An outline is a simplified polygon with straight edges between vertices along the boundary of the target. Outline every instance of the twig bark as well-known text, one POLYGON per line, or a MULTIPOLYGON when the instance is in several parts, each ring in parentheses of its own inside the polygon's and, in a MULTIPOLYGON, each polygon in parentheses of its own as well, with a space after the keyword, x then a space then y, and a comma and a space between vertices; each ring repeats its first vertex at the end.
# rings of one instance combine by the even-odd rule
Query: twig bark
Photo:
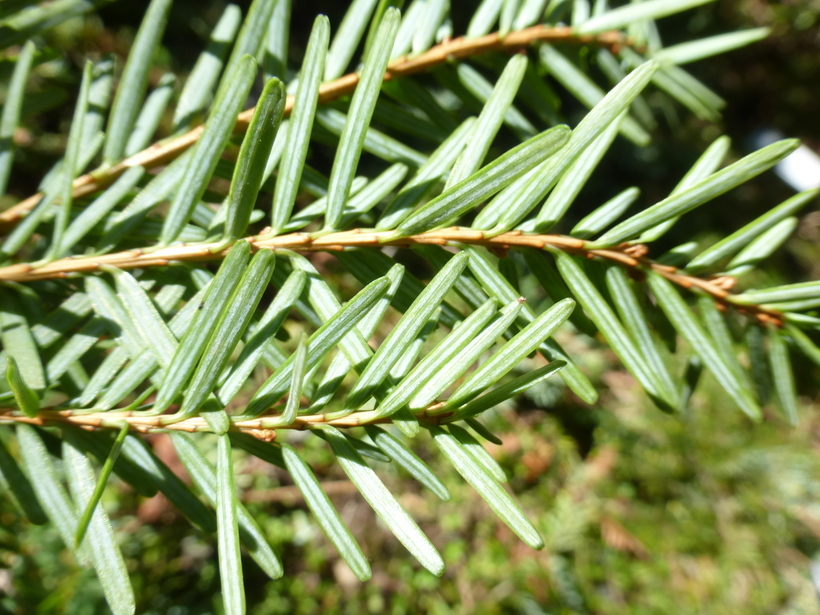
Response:
MULTIPOLYGON (((273 237, 257 236, 247 237, 252 249, 285 249, 298 252, 335 251, 366 247, 392 246, 401 247, 429 244, 458 247, 462 245, 479 245, 502 251, 512 248, 557 249, 591 258, 597 257, 617 263, 634 272, 652 270, 685 289, 696 289, 710 295, 720 304, 753 316, 763 323, 782 325, 781 313, 754 305, 733 303, 731 289, 734 285, 734 278, 727 276, 703 278, 686 274, 674 267, 657 263, 648 258, 646 246, 639 244, 627 244, 607 249, 590 249, 586 241, 568 236, 544 234, 525 234, 519 230, 488 237, 483 231, 456 227, 452 227, 392 240, 393 231, 375 232, 356 230, 314 236, 304 233, 295 233, 273 237)), ((56 260, 38 267, 25 263, 0 268, 0 281, 23 282, 66 277, 98 271, 104 266, 113 266, 122 269, 131 269, 170 265, 176 263, 218 260, 224 258, 231 246, 215 244, 174 245, 152 250, 138 249, 90 257, 72 257, 56 260)))
MULTIPOLYGON (((151 415, 145 412, 123 412, 115 410, 100 412, 90 412, 86 410, 42 410, 34 417, 29 417, 12 408, 0 408, 0 423, 21 423, 39 426, 57 426, 72 425, 86 430, 121 429, 123 423, 127 423, 132 431, 145 434, 171 431, 196 432, 213 432, 212 428, 203 417, 196 416, 170 423, 167 415, 151 415)), ((288 425, 282 425, 280 414, 269 414, 251 419, 231 419, 231 430, 242 433, 248 433, 261 440, 274 441, 278 430, 306 430, 322 425, 328 425, 340 428, 351 428, 369 424, 383 424, 392 422, 391 417, 377 417, 374 410, 355 412, 343 417, 331 419, 321 414, 298 416, 294 422, 288 425)), ((452 413, 433 416, 428 416, 426 411, 442 406, 437 402, 416 415, 421 422, 438 424, 446 421, 452 413)))

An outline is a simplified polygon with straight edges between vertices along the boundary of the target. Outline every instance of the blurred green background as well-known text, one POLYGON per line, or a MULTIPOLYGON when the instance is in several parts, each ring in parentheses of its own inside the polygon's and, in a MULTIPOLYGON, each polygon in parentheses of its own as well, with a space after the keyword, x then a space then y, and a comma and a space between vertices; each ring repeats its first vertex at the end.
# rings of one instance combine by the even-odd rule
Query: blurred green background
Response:
MULTIPOLYGON (((443 504, 384 464, 375 468, 443 554, 448 571, 439 579, 422 570, 380 524, 315 437, 303 441, 315 470, 372 562, 374 579, 364 585, 354 578, 317 527, 286 474, 269 465, 237 455, 238 481, 245 499, 287 567, 285 579, 270 582, 249 558, 245 563, 249 613, 586 613, 820 613, 820 602, 809 577, 810 560, 820 557, 820 410, 817 367, 796 362, 802 406, 800 426, 793 430, 770 408, 765 424, 753 426, 729 404, 711 380, 704 379, 686 416, 669 417, 655 410, 613 356, 586 338, 560 339, 603 391, 599 405, 586 407, 555 382, 540 386, 516 405, 495 410, 486 421, 505 443, 487 446, 509 475, 511 488, 544 536, 548 547, 536 553, 519 542, 448 465, 429 455, 434 448, 422 438, 415 449, 438 471, 454 497, 443 504)), ((667 194, 709 142, 722 133, 732 136, 735 156, 746 152, 752 131, 772 126, 820 151, 820 1, 786 1, 741 0, 721 2, 659 22, 667 43, 749 27, 768 26, 774 31, 767 41, 688 68, 728 101, 726 112, 718 124, 698 120, 672 105, 650 146, 640 151, 618 142, 580 198, 598 204, 628 185, 640 186, 646 203, 667 194)), ((117 482, 104 498, 119 531, 141 612, 180 615, 221 612, 214 537, 197 534, 161 496, 145 501, 117 482)), ((116 2, 89 16, 62 24, 46 36, 57 53, 54 73, 43 77, 27 110, 11 193, 26 197, 63 149, 82 60, 109 52, 125 57, 145 6, 141 2, 116 2)), ((94 573, 77 568, 52 526, 37 527, 21 520, 8 500, 0 495, 0 612, 85 615, 108 612, 94 573)), ((790 196, 793 191, 770 173, 690 216, 690 225, 664 239, 658 252, 694 237, 707 244, 790 196)), ((189 71, 225 3, 176 0, 153 78, 155 83, 168 68, 182 75, 189 71)), ((820 213, 808 211, 795 236, 755 278, 762 284, 820 278, 820 213)), ((346 5, 304 0, 294 7, 291 56, 299 61, 315 13, 326 11, 337 26, 346 5)), ((331 283, 341 288, 351 282, 331 259, 323 261, 331 283)), ((156 435, 152 445, 173 468, 174 457, 167 439, 156 435)), ((474 3, 459 3, 454 30, 461 31, 474 3)), ((567 98, 565 112, 570 119, 581 114, 567 98)), ((9 62, 0 60, 0 80, 8 80, 9 62)))

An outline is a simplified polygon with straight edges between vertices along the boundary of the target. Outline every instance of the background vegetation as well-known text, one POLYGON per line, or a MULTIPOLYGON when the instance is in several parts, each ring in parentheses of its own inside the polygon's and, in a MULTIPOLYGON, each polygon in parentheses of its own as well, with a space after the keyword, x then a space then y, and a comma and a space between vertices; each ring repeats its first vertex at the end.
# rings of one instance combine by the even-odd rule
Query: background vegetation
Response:
MULTIPOLYGON (((752 425, 733 408, 724 407, 722 391, 708 380, 699 390, 686 417, 658 413, 613 356, 585 349, 583 339, 561 339, 605 393, 596 407, 585 406, 557 382, 548 381, 513 406, 494 412, 488 421, 504 445, 486 445, 510 477, 510 486, 548 543, 537 553, 520 543, 462 481, 447 479, 453 468, 425 457, 450 487, 454 498, 446 503, 415 495, 414 486, 387 466, 375 466, 390 488, 402 480, 400 501, 441 551, 448 569, 440 579, 421 569, 387 531, 373 531, 377 519, 322 447, 314 448, 311 464, 374 566, 374 579, 364 585, 354 578, 306 512, 303 500, 282 471, 237 453, 238 481, 248 506, 287 566, 284 579, 271 582, 250 560, 244 561, 249 613, 333 612, 350 613, 590 612, 601 613, 820 613, 809 571, 810 559, 820 556, 820 372, 806 362, 795 363, 802 403, 801 425, 794 430, 774 411, 762 425, 752 425)), ((674 113, 647 149, 617 142, 596 173, 596 181, 610 193, 637 183, 649 198, 665 195, 708 142, 722 132, 731 135, 740 154, 755 128, 774 127, 817 148, 820 143, 820 116, 815 112, 820 70, 820 6, 817 1, 772 3, 744 0, 699 9, 661 23, 667 42, 763 24, 773 28, 773 36, 757 45, 692 67, 692 71, 728 100, 726 116, 717 125, 674 113)), ((140 613, 193 614, 219 612, 219 581, 213 541, 199 536, 160 495, 145 501, 123 485, 106 491, 107 509, 115 511, 140 613)), ((63 58, 42 82, 39 98, 27 108, 10 193, 23 198, 34 191, 41 176, 63 152, 72 105, 61 104, 77 91, 83 58, 109 52, 125 57, 143 11, 141 3, 119 3, 61 25, 48 35, 63 58)), ((107 610, 94 573, 77 568, 52 525, 34 526, 20 519, 9 501, 0 494, 0 612, 90 614, 107 610)), ((723 197, 722 208, 702 207, 690 220, 703 242, 752 218, 791 195, 791 188, 767 176, 723 197)), ((183 73, 191 67, 224 3, 175 2, 157 69, 157 80, 163 64, 183 73)), ((773 285, 820 278, 820 216, 807 214, 796 235, 759 275, 773 285)), ((304 0, 293 14, 292 53, 300 58, 315 13, 327 12, 335 24, 345 7, 304 0)), ((349 282, 330 258, 315 257, 333 287, 344 288, 349 282)), ((153 447, 164 460, 182 473, 164 436, 152 436, 153 447)), ((669 248, 688 238, 671 233, 662 243, 669 248)), ((594 182, 580 196, 600 203, 594 182)), ((8 81, 9 63, 0 61, 0 81, 8 81)))

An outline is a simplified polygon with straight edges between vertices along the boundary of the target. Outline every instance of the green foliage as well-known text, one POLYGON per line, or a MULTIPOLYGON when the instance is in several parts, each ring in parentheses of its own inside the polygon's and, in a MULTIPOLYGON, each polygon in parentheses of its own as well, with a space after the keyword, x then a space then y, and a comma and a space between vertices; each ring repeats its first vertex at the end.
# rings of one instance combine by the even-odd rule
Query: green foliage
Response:
MULTIPOLYGON (((141 537, 121 546, 104 505, 113 489, 117 518, 132 506, 110 474, 145 498, 160 492, 217 551, 218 569, 202 562, 200 581, 209 590, 218 575, 223 612, 254 611, 243 551, 273 580, 291 570, 283 538, 293 528, 245 503, 244 463, 266 462, 280 483, 289 480, 356 579, 366 582, 383 563, 371 535, 335 506, 320 477, 344 473, 391 535, 436 577, 466 546, 436 534, 408 510, 408 486, 393 479, 398 468, 445 502, 458 492, 460 513, 488 532, 497 527, 469 508, 458 474, 528 548, 544 550, 534 571, 513 548, 511 576, 529 576, 528 593, 505 593, 497 609, 534 610, 537 602, 577 611, 607 611, 593 586, 603 584, 627 606, 635 584, 660 573, 654 561, 627 582, 574 554, 596 523, 613 558, 676 550, 655 537, 635 537, 618 522, 607 499, 623 498, 644 524, 657 522, 628 488, 633 476, 652 484, 643 453, 675 466, 694 457, 674 446, 720 446, 718 434, 686 439, 675 426, 694 422, 695 387, 717 387, 752 421, 765 419, 770 392, 789 424, 803 423, 796 352, 818 363, 820 281, 765 280, 764 261, 795 231, 797 211, 817 198, 818 190, 802 192, 701 250, 686 222, 695 210, 774 167, 799 146, 795 139, 777 142, 721 168, 730 141, 719 136, 664 199, 635 208, 638 187, 607 194, 599 208, 577 204, 621 136, 639 148, 652 143, 656 108, 685 107, 702 119, 718 119, 724 101, 679 65, 755 42, 766 33, 758 29, 662 47, 655 20, 703 4, 705 0, 653 0, 612 8, 606 4, 483 1, 470 18, 466 37, 452 42, 448 2, 414 0, 403 13, 388 2, 354 1, 333 37, 329 19, 316 17, 309 38, 297 42, 289 28, 290 0, 254 0, 241 27, 236 7, 228 5, 172 108, 176 75, 167 72, 146 95, 172 2, 151 2, 114 88, 111 59, 85 62, 62 159, 40 179, 39 193, 0 212, 7 235, 0 250, 0 403, 0 483, 24 518, 53 527, 79 566, 95 569, 104 599, 114 613, 142 612, 150 601, 127 580, 141 537), (597 418, 604 447, 583 464, 552 418, 540 427, 504 410, 523 395, 560 411, 562 394, 592 405, 607 391, 588 349, 608 348, 657 407, 675 416, 597 418), (486 450, 484 441, 507 447, 508 438, 558 448, 559 479, 548 484, 553 501, 528 486, 552 461, 507 462, 486 450), (626 457, 614 494, 588 495, 596 473, 610 473, 606 454, 626 457), (672 235, 686 241, 660 258, 648 254, 672 235), (307 42, 302 67, 288 61, 288 46, 307 42), (265 75, 255 110, 244 110, 262 67, 265 75), (638 452, 642 437, 674 450, 638 452), (162 441, 172 443, 176 457, 151 447, 162 441), (194 484, 182 481, 171 459, 177 459, 194 484), (481 39, 496 27, 507 37, 481 39), (339 259, 302 255, 325 250, 339 259), (579 121, 573 107, 590 109, 579 121)), ((48 28, 99 3, 64 0, 2 13, 0 40, 5 47, 33 38, 16 52, 0 124, 0 184, 5 187, 32 75, 41 75, 53 50, 48 28)), ((312 608, 296 580, 277 581, 283 591, 267 612, 312 608)), ((721 491, 680 478, 682 507, 701 514, 703 491, 721 491)), ((391 563, 420 592, 446 583, 391 563)), ((703 473, 718 483, 745 474, 705 460, 703 473)), ((681 604, 652 596, 644 608, 672 611, 681 604)), ((299 552, 300 568, 311 569, 314 554, 299 552)), ((736 416, 733 424, 740 433, 756 434, 752 428, 736 416)), ((704 603, 679 592, 696 611, 704 603)), ((467 563, 471 578, 490 581, 467 563)), ((454 508, 443 525, 452 534, 454 508)))

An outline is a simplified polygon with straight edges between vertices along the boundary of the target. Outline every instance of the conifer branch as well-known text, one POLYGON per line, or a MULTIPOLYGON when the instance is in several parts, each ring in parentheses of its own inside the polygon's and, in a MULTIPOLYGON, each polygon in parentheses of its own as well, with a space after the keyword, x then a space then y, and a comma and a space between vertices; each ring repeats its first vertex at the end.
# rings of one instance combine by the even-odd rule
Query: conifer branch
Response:
MULTIPOLYGON (((675 267, 655 262, 647 257, 648 249, 644 244, 626 244, 606 249, 589 248, 590 242, 568 236, 548 234, 526 234, 518 230, 490 236, 483 231, 457 227, 452 227, 390 240, 393 231, 373 232, 357 229, 314 236, 306 233, 294 233, 272 237, 263 234, 246 238, 253 251, 264 249, 285 249, 297 252, 337 251, 367 247, 390 246, 407 248, 416 245, 437 245, 458 247, 462 245, 480 245, 502 254, 511 248, 555 249, 591 258, 598 257, 618 264, 639 275, 642 270, 654 271, 677 285, 689 290, 696 289, 711 296, 722 307, 729 307, 754 317, 762 324, 783 325, 783 318, 780 313, 754 304, 737 304, 732 301, 732 291, 736 278, 729 276, 700 277, 684 273, 675 267)), ((63 258, 38 266, 27 263, 21 263, 0 268, 0 281, 23 282, 68 277, 72 275, 94 272, 105 266, 129 269, 166 266, 177 263, 219 260, 225 257, 232 246, 220 242, 189 245, 182 244, 154 249, 136 249, 96 256, 63 258)))
MULTIPOLYGON (((510 53, 518 52, 537 42, 552 42, 599 46, 610 50, 615 53, 624 46, 635 47, 630 40, 619 31, 610 31, 592 35, 577 34, 571 27, 553 27, 539 25, 528 28, 510 32, 503 36, 497 32, 474 38, 461 37, 443 42, 416 56, 402 56, 389 63, 383 81, 428 71, 444 63, 494 51, 510 53)), ((73 183, 73 199, 84 197, 110 185, 130 168, 141 166, 147 170, 167 164, 195 144, 202 134, 205 127, 201 125, 182 135, 158 142, 112 166, 98 169, 75 179, 73 183)), ((356 89, 359 81, 359 73, 350 73, 335 80, 322 84, 319 93, 319 104, 328 103, 350 94, 356 89)), ((38 204, 43 194, 37 193, 4 211, 0 212, 0 231, 6 232, 12 228, 38 204)), ((256 108, 250 108, 238 115, 234 132, 245 133, 256 108)), ((296 97, 289 95, 286 102, 284 115, 289 116, 296 97)))
MULTIPOLYGON (((70 425, 90 431, 105 429, 120 430, 125 422, 131 431, 145 434, 172 431, 181 431, 190 433, 203 432, 213 433, 213 429, 204 417, 196 416, 171 422, 167 421, 170 415, 152 415, 148 412, 119 412, 115 410, 100 412, 90 412, 86 410, 40 410, 36 416, 30 417, 12 408, 0 408, 0 423, 23 423, 43 427, 53 427, 70 425)), ((393 422, 391 417, 381 417, 373 410, 353 412, 345 417, 331 418, 323 414, 300 415, 291 424, 283 425, 279 414, 270 413, 253 419, 242 419, 231 416, 231 430, 252 435, 261 440, 274 442, 278 429, 305 430, 321 425, 327 425, 339 428, 351 428, 374 424, 388 424, 393 422)), ((414 414, 421 422, 438 425, 446 422, 455 413, 428 414, 442 406, 444 402, 436 402, 414 414)))

